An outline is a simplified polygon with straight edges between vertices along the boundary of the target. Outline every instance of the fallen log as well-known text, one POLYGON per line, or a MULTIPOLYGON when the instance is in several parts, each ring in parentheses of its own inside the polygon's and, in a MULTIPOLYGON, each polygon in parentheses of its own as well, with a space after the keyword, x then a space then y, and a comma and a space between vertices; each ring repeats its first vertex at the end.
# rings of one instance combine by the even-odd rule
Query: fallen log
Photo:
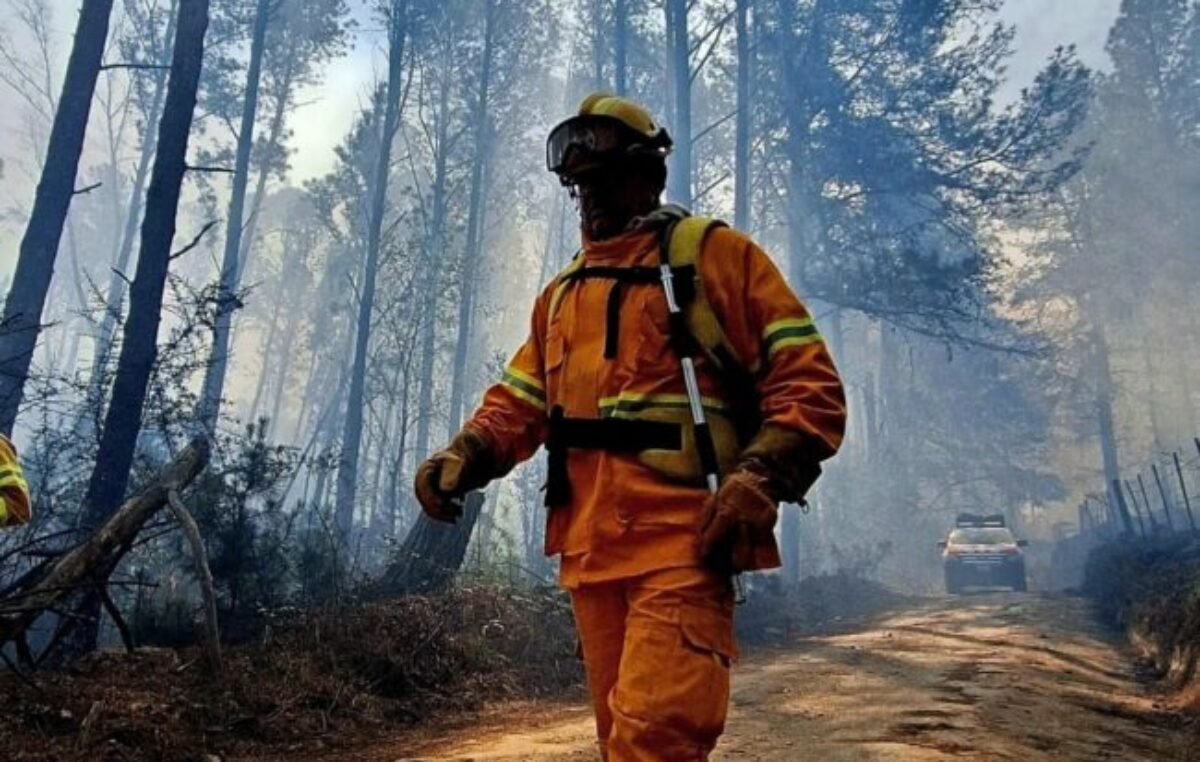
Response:
POLYGON ((158 473, 140 494, 126 501, 97 531, 47 566, 43 574, 32 580, 0 603, 0 647, 20 637, 41 614, 84 585, 102 583, 108 572, 115 567, 147 521, 168 503, 169 494, 183 490, 204 469, 209 457, 208 439, 197 437, 158 473))

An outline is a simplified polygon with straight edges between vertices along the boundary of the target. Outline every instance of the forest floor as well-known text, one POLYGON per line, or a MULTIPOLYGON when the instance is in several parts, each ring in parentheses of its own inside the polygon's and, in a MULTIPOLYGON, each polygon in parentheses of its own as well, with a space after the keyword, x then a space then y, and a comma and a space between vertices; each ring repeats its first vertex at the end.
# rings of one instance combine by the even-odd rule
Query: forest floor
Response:
MULTIPOLYGON (((1193 722, 1156 688, 1146 668, 1097 620, 1087 599, 1062 595, 985 593, 974 595, 910 600, 904 607, 835 634, 798 638, 791 645, 752 652, 735 671, 732 706, 727 732, 714 756, 714 760, 939 760, 955 758, 997 760, 1200 760, 1193 722)), ((443 727, 328 759, 398 762, 402 760, 534 760, 542 762, 595 759, 591 714, 581 702, 504 704, 476 717, 469 727, 443 727)))

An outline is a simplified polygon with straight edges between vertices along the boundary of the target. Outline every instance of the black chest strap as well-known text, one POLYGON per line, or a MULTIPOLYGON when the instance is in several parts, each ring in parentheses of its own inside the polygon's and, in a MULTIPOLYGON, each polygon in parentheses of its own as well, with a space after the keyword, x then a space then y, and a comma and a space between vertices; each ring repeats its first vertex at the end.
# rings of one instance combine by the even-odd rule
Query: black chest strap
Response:
POLYGON ((567 467, 567 452, 571 449, 600 449, 608 451, 634 453, 649 449, 678 450, 683 446, 681 425, 667 422, 617 418, 566 418, 562 406, 556 406, 550 411, 546 443, 548 472, 546 485, 545 505, 551 508, 563 505, 569 500, 571 489, 567 467))
MULTIPOLYGON (((661 272, 658 267, 636 266, 586 266, 564 274, 563 281, 570 282, 591 279, 613 280, 606 304, 606 322, 604 356, 607 360, 616 357, 619 344, 620 315, 624 294, 624 286, 628 284, 650 285, 661 283, 661 272)), ((672 269, 677 298, 681 305, 689 303, 695 294, 695 266, 689 265, 672 269)), ((677 333, 673 328, 672 337, 677 333)))

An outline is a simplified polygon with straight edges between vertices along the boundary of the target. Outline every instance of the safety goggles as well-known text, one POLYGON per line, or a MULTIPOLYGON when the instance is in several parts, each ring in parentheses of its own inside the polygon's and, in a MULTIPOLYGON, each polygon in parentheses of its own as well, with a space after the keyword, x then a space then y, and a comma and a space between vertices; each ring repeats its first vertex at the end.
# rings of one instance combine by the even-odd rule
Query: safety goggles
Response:
POLYGON ((663 156, 668 153, 672 143, 665 130, 660 129, 658 134, 652 137, 646 136, 615 117, 596 115, 581 115, 569 119, 554 127, 547 140, 546 153, 547 170, 561 175, 574 167, 567 166, 574 154, 583 157, 597 157, 621 151, 645 150, 663 156))

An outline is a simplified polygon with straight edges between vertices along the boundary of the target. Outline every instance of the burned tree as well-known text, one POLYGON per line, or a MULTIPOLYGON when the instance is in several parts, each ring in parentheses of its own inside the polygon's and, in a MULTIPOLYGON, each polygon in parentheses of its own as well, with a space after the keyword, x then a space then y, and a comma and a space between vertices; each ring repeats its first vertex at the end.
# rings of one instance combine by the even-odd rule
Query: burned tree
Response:
POLYGON ((0 431, 11 435, 21 402, 25 382, 40 331, 40 321, 53 274, 59 243, 75 188, 75 182, 92 101, 108 31, 112 0, 92 0, 84 3, 76 27, 76 34, 51 132, 46 159, 38 186, 32 211, 21 245, 17 266, 6 300, 0 328, 0 431))
POLYGON ((358 475, 359 451, 362 436, 367 357, 381 243, 391 156, 391 144, 399 125, 404 47, 407 35, 408 9, 406 0, 392 0, 388 17, 389 48, 388 53, 388 76, 385 99, 385 112, 370 190, 370 201, 366 258, 364 262, 348 402, 343 432, 342 453, 338 468, 336 522, 342 540, 348 540, 352 527, 358 475))
MULTIPOLYGON (((110 403, 106 413, 97 457, 86 492, 82 521, 83 529, 96 529, 121 502, 127 486, 149 381, 157 356, 157 339, 182 183, 187 168, 186 154, 196 100, 208 20, 209 0, 180 0, 175 44, 162 117, 158 127, 158 147, 150 181, 136 273, 130 289, 130 313, 123 330, 123 340, 110 403)), ((76 632, 70 652, 81 653, 94 648, 98 629, 99 599, 94 595, 87 595, 79 608, 83 619, 76 632)))
POLYGON ((238 134, 232 190, 227 211, 225 244, 217 296, 217 306, 212 349, 199 404, 198 419, 210 431, 215 430, 227 367, 233 311, 237 301, 235 294, 240 270, 239 259, 244 221, 244 209, 258 100, 259 88, 267 30, 275 5, 271 0, 257 0, 251 42, 250 57, 238 134))

